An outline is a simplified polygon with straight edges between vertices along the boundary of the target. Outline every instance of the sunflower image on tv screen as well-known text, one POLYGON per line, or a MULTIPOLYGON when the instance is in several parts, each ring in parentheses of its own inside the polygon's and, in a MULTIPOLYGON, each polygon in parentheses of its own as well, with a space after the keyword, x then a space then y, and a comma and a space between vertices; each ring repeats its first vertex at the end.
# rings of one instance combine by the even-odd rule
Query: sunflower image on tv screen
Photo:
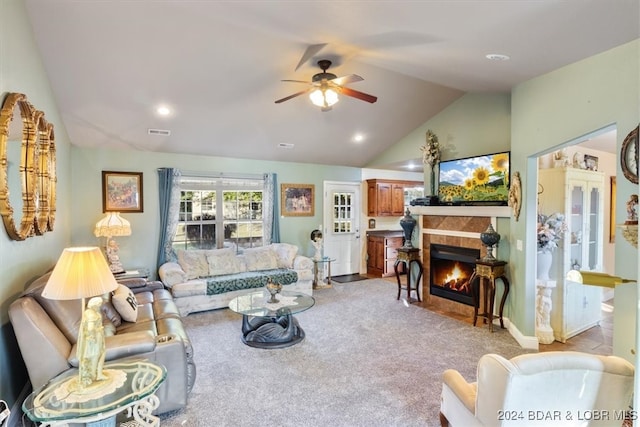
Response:
POLYGON ((509 167, 510 151, 492 154, 445 161, 442 161, 439 166, 439 176, 438 195, 441 203, 460 204, 507 204, 509 189, 509 167))

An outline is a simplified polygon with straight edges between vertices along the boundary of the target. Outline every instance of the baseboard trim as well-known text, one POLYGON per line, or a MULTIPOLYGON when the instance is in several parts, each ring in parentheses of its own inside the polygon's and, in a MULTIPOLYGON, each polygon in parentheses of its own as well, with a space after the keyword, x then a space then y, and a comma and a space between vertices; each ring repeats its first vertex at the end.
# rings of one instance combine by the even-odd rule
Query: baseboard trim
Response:
MULTIPOLYGON (((521 333, 521 331, 507 318, 503 316, 503 320, 506 328, 520 346, 525 349, 530 350, 539 350, 539 344, 537 336, 527 336, 521 333)), ((498 324, 499 326, 499 319, 498 324)))

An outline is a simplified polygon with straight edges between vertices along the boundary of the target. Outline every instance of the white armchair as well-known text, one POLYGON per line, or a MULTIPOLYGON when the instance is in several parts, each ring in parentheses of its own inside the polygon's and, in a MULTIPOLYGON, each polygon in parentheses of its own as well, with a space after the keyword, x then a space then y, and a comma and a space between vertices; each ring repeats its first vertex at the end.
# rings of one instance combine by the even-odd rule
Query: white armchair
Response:
POLYGON ((495 354, 488 354, 481 357, 477 369, 477 382, 468 383, 458 371, 450 369, 444 372, 440 414, 440 420, 443 427, 500 426, 621 426, 625 412, 629 410, 634 386, 634 366, 627 361, 615 356, 602 356, 570 351, 558 351, 521 355, 509 360, 495 354))

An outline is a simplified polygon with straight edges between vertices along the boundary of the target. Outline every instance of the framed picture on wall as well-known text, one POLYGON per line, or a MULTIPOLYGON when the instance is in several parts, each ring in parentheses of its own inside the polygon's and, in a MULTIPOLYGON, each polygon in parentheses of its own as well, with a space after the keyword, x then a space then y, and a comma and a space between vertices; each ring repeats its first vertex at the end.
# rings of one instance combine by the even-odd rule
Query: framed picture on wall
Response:
POLYGON ((587 170, 597 171, 598 169, 598 157, 593 156, 584 154, 584 160, 585 166, 587 170))
POLYGON ((281 214, 284 216, 314 216, 314 184, 281 184, 281 214))
POLYGON ((141 172, 126 172, 102 171, 102 184, 103 212, 143 212, 143 177, 141 172))

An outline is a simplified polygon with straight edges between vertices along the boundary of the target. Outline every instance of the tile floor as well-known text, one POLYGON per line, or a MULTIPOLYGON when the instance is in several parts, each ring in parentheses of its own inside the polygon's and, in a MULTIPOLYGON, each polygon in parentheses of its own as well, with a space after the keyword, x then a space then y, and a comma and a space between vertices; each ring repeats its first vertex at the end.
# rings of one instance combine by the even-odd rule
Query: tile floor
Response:
POLYGON ((602 319, 599 325, 591 328, 574 337, 570 338, 565 344, 557 341, 547 345, 539 344, 539 351, 580 351, 588 353, 603 355, 613 355, 613 308, 612 301, 603 302, 602 319))

